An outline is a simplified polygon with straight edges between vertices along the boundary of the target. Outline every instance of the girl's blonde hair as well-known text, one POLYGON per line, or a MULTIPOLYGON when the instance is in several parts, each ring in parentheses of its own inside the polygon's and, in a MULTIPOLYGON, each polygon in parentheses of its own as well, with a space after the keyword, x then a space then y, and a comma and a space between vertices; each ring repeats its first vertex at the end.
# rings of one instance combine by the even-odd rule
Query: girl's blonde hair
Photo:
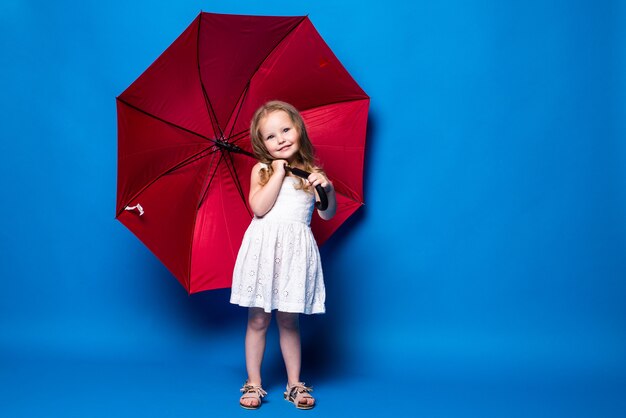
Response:
MULTIPOLYGON (((302 117, 296 108, 290 104, 285 102, 275 100, 267 102, 256 111, 251 122, 250 135, 253 151, 257 159, 268 167, 261 170, 260 177, 261 185, 265 185, 273 173, 273 169, 271 163, 273 158, 267 149, 263 138, 260 131, 260 122, 271 113, 277 111, 283 111, 288 114, 296 129, 299 135, 299 149, 295 157, 294 163, 306 171, 311 172, 324 172, 317 167, 314 149, 309 137, 302 117)), ((305 186, 304 180, 302 180, 299 189, 311 189, 305 186)))

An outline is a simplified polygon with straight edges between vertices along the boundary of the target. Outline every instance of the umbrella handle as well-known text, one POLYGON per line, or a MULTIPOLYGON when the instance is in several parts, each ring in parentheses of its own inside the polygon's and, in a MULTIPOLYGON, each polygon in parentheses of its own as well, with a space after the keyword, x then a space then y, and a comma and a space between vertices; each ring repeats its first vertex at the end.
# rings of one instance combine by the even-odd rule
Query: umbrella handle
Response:
MULTIPOLYGON (((328 206, 328 199, 325 191, 321 185, 314 186, 318 193, 320 200, 316 202, 316 208, 321 211, 327 210, 328 206)), ((302 178, 307 179, 311 173, 297 168, 286 165, 284 166, 289 170, 295 175, 302 178)))

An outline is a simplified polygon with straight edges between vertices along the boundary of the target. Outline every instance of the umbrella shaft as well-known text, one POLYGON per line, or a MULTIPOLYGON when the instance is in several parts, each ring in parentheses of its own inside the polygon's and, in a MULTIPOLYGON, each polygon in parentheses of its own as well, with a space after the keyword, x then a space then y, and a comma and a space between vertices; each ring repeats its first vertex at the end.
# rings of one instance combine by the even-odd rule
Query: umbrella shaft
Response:
POLYGON ((228 142, 227 141, 218 139, 219 140, 215 140, 215 144, 218 148, 232 152, 242 154, 255 158, 254 154, 244 150, 238 146, 232 143, 228 142))

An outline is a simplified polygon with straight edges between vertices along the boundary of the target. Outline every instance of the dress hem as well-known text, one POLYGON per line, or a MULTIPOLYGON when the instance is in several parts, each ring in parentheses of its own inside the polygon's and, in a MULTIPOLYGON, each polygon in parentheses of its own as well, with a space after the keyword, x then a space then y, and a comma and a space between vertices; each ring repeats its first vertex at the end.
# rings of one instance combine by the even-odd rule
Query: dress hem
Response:
POLYGON ((250 307, 261 308, 267 313, 270 313, 275 310, 282 312, 293 313, 299 313, 308 315, 315 314, 325 314, 325 307, 320 308, 319 306, 312 306, 311 309, 304 309, 301 307, 294 307, 293 305, 285 304, 278 304, 278 306, 272 306, 268 308, 267 306, 261 305, 256 304, 251 301, 247 303, 244 301, 238 301, 230 300, 230 303, 238 306, 252 308, 250 307))

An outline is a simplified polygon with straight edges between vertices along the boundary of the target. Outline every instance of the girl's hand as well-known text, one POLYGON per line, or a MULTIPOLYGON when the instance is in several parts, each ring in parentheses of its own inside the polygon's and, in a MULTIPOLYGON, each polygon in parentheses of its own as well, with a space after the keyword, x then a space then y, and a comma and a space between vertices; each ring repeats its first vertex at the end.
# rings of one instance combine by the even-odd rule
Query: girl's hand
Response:
POLYGON ((311 184, 314 189, 316 185, 321 185, 322 187, 327 193, 333 190, 333 188, 332 184, 322 173, 314 172, 307 178, 307 181, 311 184))
POLYGON ((286 174, 285 167, 288 163, 286 160, 278 159, 272 161, 272 168, 275 174, 279 173, 278 174, 283 176, 286 174))

